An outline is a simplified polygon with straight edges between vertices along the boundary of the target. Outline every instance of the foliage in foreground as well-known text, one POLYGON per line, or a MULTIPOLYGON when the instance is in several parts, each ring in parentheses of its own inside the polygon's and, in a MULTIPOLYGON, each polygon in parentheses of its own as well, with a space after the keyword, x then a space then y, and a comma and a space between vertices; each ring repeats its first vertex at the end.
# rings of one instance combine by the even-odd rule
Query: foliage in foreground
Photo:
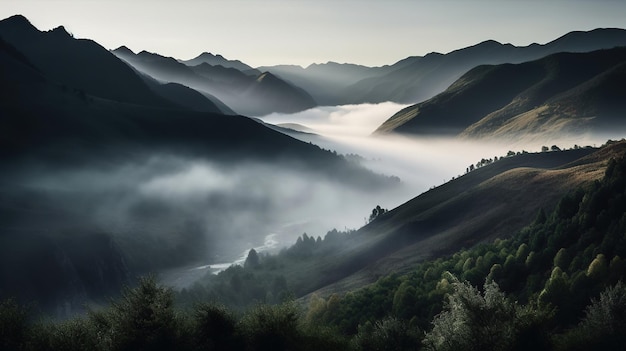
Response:
POLYGON ((434 317, 443 310, 446 295, 452 291, 449 273, 474 286, 481 286, 486 280, 493 281, 515 301, 525 304, 538 305, 547 312, 553 310, 552 327, 559 333, 575 326, 585 315, 585 306, 604 289, 626 278, 626 186, 626 159, 610 160, 603 180, 594 182, 585 188, 578 189, 563 197, 552 213, 539 212, 532 224, 505 240, 498 240, 418 265, 411 273, 402 276, 394 274, 380 278, 375 284, 346 294, 312 298, 308 315, 314 321, 334 326, 347 334, 355 334, 359 326, 391 316, 405 320, 412 320, 423 330, 428 330, 434 317))
POLYGON ((496 283, 492 281, 484 284, 483 293, 467 282, 461 282, 451 276, 453 293, 449 294, 443 311, 434 320, 432 330, 426 334, 424 342, 428 350, 477 350, 543 350, 549 347, 548 336, 544 328, 546 322, 550 317, 550 313, 531 306, 524 306, 512 301, 501 291, 496 283))
POLYGON ((467 282, 448 277, 452 282, 443 311, 432 321, 432 329, 424 334, 414 323, 394 317, 388 317, 374 323, 364 323, 351 339, 328 327, 310 324, 293 301, 277 305, 258 305, 239 317, 223 306, 212 304, 199 304, 192 310, 175 310, 171 292, 168 288, 157 285, 153 278, 144 278, 136 288, 126 290, 120 300, 103 310, 91 313, 85 318, 78 318, 62 322, 28 322, 28 310, 9 300, 0 303, 1 350, 253 350, 357 350, 361 351, 412 350, 537 350, 560 349, 564 350, 619 349, 626 341, 626 285, 621 282, 607 289, 587 307, 585 318, 575 328, 554 338, 555 344, 551 345, 550 323, 553 317, 552 311, 536 305, 522 305, 511 300, 493 281, 485 283, 482 291, 467 282))
MULTIPOLYGON (((301 311, 293 301, 275 305, 256 305, 240 315, 218 305, 202 303, 185 310, 176 310, 171 290, 157 285, 153 278, 142 279, 136 288, 126 290, 109 308, 92 312, 85 317, 63 322, 33 322, 27 311, 10 299, 0 303, 0 347, 9 350, 318 350, 499 350, 554 349, 558 350, 621 349, 626 341, 626 285, 621 282, 626 276, 626 185, 626 159, 610 161, 603 180, 565 196, 551 214, 540 212, 532 225, 510 238, 459 252, 449 257, 423 263, 407 276, 389 275, 369 287, 340 296, 312 297, 307 311, 301 311)), ((305 239, 292 249, 320 256, 331 242, 305 239)))
POLYGON ((33 321, 27 309, 10 300, 3 301, 0 306, 0 349, 5 350, 213 350, 349 350, 349 340, 330 329, 306 324, 300 315, 300 311, 294 302, 287 302, 280 305, 259 305, 238 316, 223 306, 205 303, 196 305, 193 309, 179 310, 174 307, 173 292, 168 288, 158 285, 153 277, 142 278, 135 288, 125 290, 119 300, 113 301, 109 307, 91 312, 85 317, 61 322, 47 321, 33 321))

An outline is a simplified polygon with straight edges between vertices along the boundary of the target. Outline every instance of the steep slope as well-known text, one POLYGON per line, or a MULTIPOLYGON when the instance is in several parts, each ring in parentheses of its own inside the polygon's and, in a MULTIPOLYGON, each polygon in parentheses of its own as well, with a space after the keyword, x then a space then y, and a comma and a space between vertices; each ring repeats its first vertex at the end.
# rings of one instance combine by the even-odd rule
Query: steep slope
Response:
POLYGON ((352 103, 393 101, 403 103, 411 103, 423 101, 432 97, 441 92, 467 71, 476 66, 486 64, 519 63, 537 59, 552 54, 560 52, 585 52, 602 49, 608 49, 619 46, 626 46, 626 30, 620 29, 596 29, 588 32, 572 32, 544 45, 534 44, 524 47, 517 47, 510 44, 502 44, 492 40, 486 41, 473 46, 454 51, 447 54, 432 53, 420 58, 416 58, 392 71, 386 74, 362 80, 345 89, 341 94, 343 103, 352 103))
POLYGON ((219 113, 230 115, 235 115, 234 111, 230 110, 226 105, 210 94, 203 94, 198 91, 177 83, 162 83, 142 72, 135 71, 153 91, 162 97, 179 105, 190 109, 194 111, 204 112, 219 113))
POLYGON ((540 60, 514 65, 480 66, 468 72, 442 93, 427 101, 403 109, 386 121, 377 129, 377 133, 393 132, 420 135, 461 135, 473 137, 489 137, 524 134, 549 136, 564 132, 580 132, 586 130, 600 130, 608 126, 623 127, 625 122, 618 117, 626 110, 624 95, 623 65, 626 61, 626 49, 617 48, 579 54, 565 53, 552 55, 540 60))
POLYGON ((188 296, 215 296, 233 305, 244 306, 256 299, 270 296, 267 291, 277 294, 281 289, 290 291, 305 301, 312 296, 327 297, 335 293, 347 293, 375 282, 382 277, 410 272, 418 263, 443 257, 465 248, 471 248, 481 243, 508 238, 536 219, 540 210, 551 211, 561 198, 581 186, 595 186, 595 181, 602 178, 611 160, 626 155, 626 141, 608 143, 600 149, 587 148, 531 154, 527 153, 506 157, 422 194, 390 211, 380 214, 359 230, 341 233, 336 230, 329 231, 323 240, 303 234, 293 246, 276 255, 263 258, 259 267, 232 267, 216 276, 205 278, 206 287, 190 287, 188 296), (227 289, 228 284, 238 277, 245 277, 248 289, 227 289), (285 281, 277 291, 276 286, 268 283, 279 279, 285 281))
POLYGON ((272 130, 246 117, 194 112, 189 110, 129 104, 101 98, 78 91, 70 90, 50 79, 30 64, 31 57, 22 54, 9 44, 0 45, 2 64, 2 85, 11 88, 2 92, 2 111, 3 133, 6 137, 1 140, 1 154, 8 159, 36 155, 45 150, 51 151, 58 146, 60 152, 70 155, 110 150, 113 145, 145 148, 149 150, 154 147, 178 149, 226 160, 230 157, 269 159, 291 158, 313 163, 321 162, 314 167, 328 162, 329 170, 344 162, 340 157, 272 130), (72 146, 83 144, 87 150, 71 150, 72 146), (55 123, 48 123, 51 114, 55 123))
POLYGON ((265 114, 272 112, 294 113, 300 111, 304 108, 311 108, 317 105, 312 97, 304 90, 288 83, 268 72, 264 72, 257 77, 247 88, 243 94, 247 99, 253 102, 263 110, 265 114))
POLYGON ((328 278, 316 291, 318 295, 325 296, 337 292, 346 292, 374 282, 380 277, 388 274, 406 272, 418 262, 443 256, 485 241, 508 237, 526 225, 530 224, 540 209, 552 209, 560 198, 577 187, 601 179, 611 158, 626 155, 626 142, 621 142, 598 149, 584 149, 536 154, 525 154, 503 159, 425 193, 392 210, 359 230, 349 248, 339 252, 336 260, 327 258, 321 263, 309 267, 316 276, 328 278))
POLYGON ((264 84, 259 86, 255 82, 261 77, 247 75, 233 68, 211 67, 206 61, 196 66, 190 67, 174 59, 143 51, 136 55, 122 48, 118 48, 112 52, 140 71, 162 81, 179 83, 208 94, 215 96, 239 114, 258 116, 274 112, 294 112, 307 109, 316 105, 315 101, 304 91, 287 83, 277 84, 264 84), (279 97, 266 102, 265 97, 279 97))
POLYGON ((66 86, 71 89, 75 89, 91 95, 118 101, 138 104, 168 107, 176 106, 152 92, 142 80, 126 65, 105 49, 93 41, 84 39, 76 40, 62 27, 46 32, 41 32, 31 25, 25 17, 17 15, 0 21, 0 35, 3 39, 29 58, 30 62, 51 79, 66 86))
MULTIPOLYGON (((216 244, 221 234, 231 246, 235 235, 245 230, 258 231, 260 227, 242 228, 237 226, 242 219, 237 213, 223 213, 224 208, 253 207, 253 218, 267 216, 263 211, 269 204, 262 198, 239 198, 223 191, 239 166, 263 164, 278 175, 289 171, 353 187, 384 189, 388 181, 333 154, 287 136, 246 117, 192 111, 184 108, 151 106, 105 99, 80 90, 70 89, 30 63, 36 60, 0 39, 0 86, 5 87, 0 94, 0 195, 0 260, 4 269, 0 270, 1 294, 11 293, 26 301, 37 299, 41 308, 62 317, 83 309, 85 303, 99 300, 140 274, 222 254, 224 249, 216 244), (224 173, 223 179, 212 174, 200 176, 199 181, 215 185, 216 194, 198 199, 207 207, 196 208, 199 200, 177 201, 173 192, 161 197, 145 193, 152 181, 184 171, 186 165, 209 165, 224 173)), ((255 173, 250 184, 263 180, 255 173)))

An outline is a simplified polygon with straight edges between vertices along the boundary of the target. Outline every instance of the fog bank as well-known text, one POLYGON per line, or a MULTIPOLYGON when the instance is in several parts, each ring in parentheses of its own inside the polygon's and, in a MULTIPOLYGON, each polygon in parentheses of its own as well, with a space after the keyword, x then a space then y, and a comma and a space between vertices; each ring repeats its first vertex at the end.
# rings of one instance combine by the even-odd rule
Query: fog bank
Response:
POLYGON ((583 133, 575 135, 552 137, 512 138, 505 140, 476 140, 446 137, 373 136, 372 133, 386 120, 407 105, 385 102, 386 103, 318 107, 294 114, 272 114, 261 118, 268 124, 296 124, 305 127, 309 133, 318 134, 314 137, 308 134, 292 135, 302 140, 312 142, 324 148, 334 150, 342 154, 357 154, 363 157, 362 164, 379 173, 398 176, 409 188, 402 196, 392 199, 383 205, 392 208, 416 196, 432 187, 439 185, 463 174, 469 166, 483 159, 505 156, 509 151, 520 152, 539 152, 543 146, 557 145, 561 148, 570 148, 575 146, 598 146, 610 139, 619 139, 624 137, 618 133, 612 134, 599 134, 583 133))

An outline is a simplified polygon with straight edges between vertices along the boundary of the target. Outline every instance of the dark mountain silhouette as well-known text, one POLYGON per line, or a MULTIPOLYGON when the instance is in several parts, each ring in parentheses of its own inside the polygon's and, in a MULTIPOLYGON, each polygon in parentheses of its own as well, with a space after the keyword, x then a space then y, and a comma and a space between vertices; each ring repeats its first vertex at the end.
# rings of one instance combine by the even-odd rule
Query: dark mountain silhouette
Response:
POLYGON ((622 46, 626 46, 626 30, 620 29, 597 29, 587 32, 572 32, 544 45, 534 44, 523 47, 517 47, 510 44, 503 44, 490 40, 446 54, 433 53, 407 61, 400 61, 398 68, 384 75, 367 79, 360 81, 349 87, 342 93, 344 103, 374 102, 393 101, 403 103, 411 103, 423 101, 434 96, 445 89, 468 70, 476 66, 486 64, 519 63, 537 59, 559 52, 585 52, 622 46))
POLYGON ((105 49, 93 41, 84 39, 76 40, 62 27, 46 32, 40 32, 23 16, 17 15, 0 21, 0 37, 28 58, 29 62, 54 81, 91 95, 122 102, 166 107, 174 105, 163 99, 153 92, 149 88, 130 68, 105 49))
MULTIPOLYGON (((327 162, 332 165, 329 170, 343 163, 342 158, 309 144, 301 142, 265 127, 246 117, 196 112, 170 106, 165 107, 130 104, 107 99, 103 99, 83 91, 67 87, 31 65, 32 57, 24 54, 7 42, 0 42, 0 58, 2 65, 1 85, 9 88, 2 91, 3 133, 1 153, 7 159, 36 155, 43 149, 59 147, 61 153, 68 151, 67 155, 79 155, 76 150, 70 150, 72 145, 84 144, 86 153, 105 151, 112 145, 129 145, 150 150, 155 147, 189 151, 193 153, 202 153, 207 157, 227 159, 231 156, 265 159, 291 158, 316 163, 315 168, 327 162), (51 115, 55 123, 48 123, 51 115)), ((268 73, 261 76, 255 84, 285 84, 268 73)))
POLYGON ((591 129, 598 131, 609 126, 613 128, 624 127, 625 121, 620 117, 626 110, 626 84, 624 79, 624 66, 626 62, 626 48, 617 48, 587 53, 560 53, 538 60, 520 64, 509 64, 476 67, 463 76, 442 93, 429 100, 406 108, 397 113, 379 127, 377 133, 391 132, 426 135, 460 135, 482 137, 529 134, 556 134, 564 132, 578 132, 591 129))
POLYGON ((202 112, 221 113, 229 115, 235 115, 236 113, 218 99, 207 93, 202 94, 198 91, 177 83, 162 83, 148 75, 136 70, 135 71, 153 91, 164 98, 177 104, 183 106, 192 110, 202 112))
POLYGON ((137 69, 161 81, 180 83, 202 92, 210 94, 216 97, 238 113, 249 115, 263 115, 274 112, 283 112, 287 113, 296 112, 316 106, 315 101, 303 90, 287 83, 279 84, 264 84, 260 85, 256 82, 261 76, 249 76, 234 68, 226 68, 222 66, 212 66, 205 62, 193 67, 188 66, 174 59, 143 51, 135 55, 124 49, 117 49, 112 52, 137 69))
POLYGON ((222 111, 212 102, 203 95, 195 90, 177 83, 165 83, 153 87, 153 90, 162 96, 181 105, 186 106, 195 111, 217 113, 222 113, 222 111))
POLYGON ((197 66, 203 63, 213 66, 221 66, 225 68, 233 68, 240 71, 245 72, 250 72, 253 76, 254 69, 250 66, 238 60, 229 60, 218 54, 216 55, 207 52, 203 52, 203 53, 196 57, 192 59, 188 60, 181 60, 179 61, 189 66, 197 66))
MULTIPOLYGON (((5 269, 0 272, 0 294, 12 294, 21 298, 38 300, 40 308, 66 316, 90 301, 102 299, 138 274, 187 263, 210 254, 211 246, 201 240, 207 234, 187 226, 181 233, 168 231, 159 237, 160 225, 168 224, 169 217, 160 221, 155 214, 171 213, 154 202, 141 203, 132 213, 141 225, 122 234, 88 216, 105 196, 90 197, 75 190, 43 189, 26 182, 36 179, 44 180, 51 174, 78 171, 108 173, 121 167, 145 164, 151 159, 173 155, 182 159, 203 160, 227 169, 247 161, 268 163, 281 172, 288 169, 349 186, 367 189, 382 188, 394 182, 346 161, 342 157, 313 145, 301 142, 245 117, 193 111, 169 102, 153 93, 145 82, 124 63, 92 42, 84 41, 61 54, 32 49, 36 47, 53 48, 58 39, 34 30, 22 36, 19 44, 29 50, 24 52, 8 41, 0 40, 0 142, 0 227, 0 262, 5 269), (44 61, 42 57, 58 59, 62 55, 66 62, 79 62, 73 55, 84 59, 76 70, 101 64, 115 68, 104 72, 122 78, 117 83, 121 95, 115 96, 116 89, 101 89, 114 81, 105 74, 92 74, 90 84, 81 89, 68 85, 79 81, 72 69, 61 64, 69 78, 62 79, 60 68, 44 61), (82 51, 84 42, 95 50, 97 55, 87 55, 82 51), (143 90, 145 95, 139 95, 126 85, 143 90), (32 38, 38 40, 37 46, 27 43, 32 38)), ((17 35, 15 29, 27 22, 21 17, 0 22, 0 30, 15 39, 17 35)), ((66 179, 69 189, 76 179, 66 179)), ((63 33, 63 41, 75 41, 63 33)), ((103 209, 113 212, 118 204, 103 209)))

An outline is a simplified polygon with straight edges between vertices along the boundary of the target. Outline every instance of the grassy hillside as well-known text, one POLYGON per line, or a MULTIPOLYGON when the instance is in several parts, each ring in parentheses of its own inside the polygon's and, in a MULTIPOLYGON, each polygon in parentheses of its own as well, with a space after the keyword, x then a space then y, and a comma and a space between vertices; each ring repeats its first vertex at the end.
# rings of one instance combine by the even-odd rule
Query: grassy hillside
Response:
MULTIPOLYGON (((549 211, 538 211, 525 227, 504 239, 499 239, 416 264, 405 274, 387 274, 369 286, 325 298, 315 294, 304 308, 289 300, 277 305, 259 304, 240 312, 206 301, 219 296, 186 295, 197 303, 185 308, 176 307, 174 292, 145 277, 133 288, 126 288, 120 298, 82 318, 59 322, 32 319, 32 311, 7 298, 0 303, 0 340, 5 349, 33 350, 49 347, 68 349, 162 349, 201 350, 209 348, 236 350, 448 350, 585 350, 594 349, 619 350, 623 344, 624 308, 626 304, 626 285, 620 281, 626 276, 626 242, 623 235, 625 227, 626 142, 614 142, 567 165, 563 169, 604 161, 600 178, 570 191, 549 211)), ((349 243, 354 234, 330 232, 324 240, 305 236, 278 257, 259 256, 251 252, 244 267, 228 269, 229 280, 221 288, 230 292, 229 297, 260 294, 265 302, 280 300, 289 292, 285 277, 272 277, 267 273, 280 269, 289 254, 294 262, 310 255, 325 261, 333 242, 349 243)))
POLYGON ((419 263, 448 255, 460 250, 500 238, 507 238, 532 222, 540 209, 549 209, 556 205, 561 197, 580 186, 588 185, 602 177, 610 159, 626 154, 626 143, 619 143, 599 149, 581 149, 506 157, 429 191, 400 206, 381 215, 360 230, 344 232, 330 231, 325 238, 315 238, 304 234, 295 245, 276 256, 260 256, 259 263, 230 268, 216 276, 209 275, 202 283, 182 291, 180 299, 186 303, 199 299, 217 299, 231 306, 249 306, 255 301, 278 302, 291 292, 307 302, 312 296, 327 297, 337 293, 346 293, 370 284, 389 274, 401 274, 409 272, 419 263))
POLYGON ((579 134, 585 131, 603 131, 609 128, 624 128, 624 122, 619 117, 626 109, 623 103, 623 66, 626 59, 626 51, 622 48, 579 54, 556 54, 540 60, 514 65, 480 66, 470 71, 449 87, 446 91, 427 101, 404 109, 393 116, 379 127, 375 133, 386 133, 393 132, 418 135, 458 135, 481 138, 529 135, 549 137, 565 133, 579 134))
MULTIPOLYGON (((423 263, 403 276, 393 274, 383 277, 370 287, 341 296, 336 295, 324 302, 315 301, 315 313, 318 318, 355 332, 357 325, 390 315, 407 320, 414 319, 423 329, 442 328, 444 321, 435 319, 432 324, 427 323, 443 308, 451 313, 458 308, 472 308, 473 301, 454 305, 454 298, 470 298, 469 295, 459 295, 461 287, 455 277, 480 287, 485 282, 493 281, 514 300, 532 309, 544 311, 540 325, 531 340, 542 343, 541 349, 584 349, 604 343, 614 349, 618 344, 614 338, 622 331, 606 329, 613 323, 623 323, 623 318, 616 315, 624 306, 622 285, 620 292, 614 291, 613 300, 604 300, 601 307, 596 303, 597 308, 606 308, 604 316, 592 315, 598 311, 584 310, 590 299, 599 295, 601 291, 623 279, 626 272, 622 259, 626 247, 622 233, 624 213, 624 143, 616 149, 611 147, 604 150, 614 156, 603 173, 602 178, 570 192, 559 200, 553 211, 540 211, 529 224, 509 238, 458 251, 452 255, 423 263), (603 318, 604 327, 597 330, 588 323, 591 318, 603 318), (453 294, 448 305, 441 304, 446 294, 453 294), (557 334, 572 329, 549 340, 544 339, 548 333, 557 334)), ((489 323, 479 322, 475 315, 468 320, 457 320, 460 326, 472 328, 487 328, 489 323)), ((456 340, 455 336, 446 333, 444 338, 451 343, 460 342, 460 347, 470 339, 456 340)), ((493 317, 503 323, 513 322, 509 313, 508 317, 493 317)), ((461 316, 448 313, 446 322, 461 316)), ((489 296, 485 295, 483 308, 487 309, 489 296)), ((443 340, 430 339, 435 344, 443 340)))

